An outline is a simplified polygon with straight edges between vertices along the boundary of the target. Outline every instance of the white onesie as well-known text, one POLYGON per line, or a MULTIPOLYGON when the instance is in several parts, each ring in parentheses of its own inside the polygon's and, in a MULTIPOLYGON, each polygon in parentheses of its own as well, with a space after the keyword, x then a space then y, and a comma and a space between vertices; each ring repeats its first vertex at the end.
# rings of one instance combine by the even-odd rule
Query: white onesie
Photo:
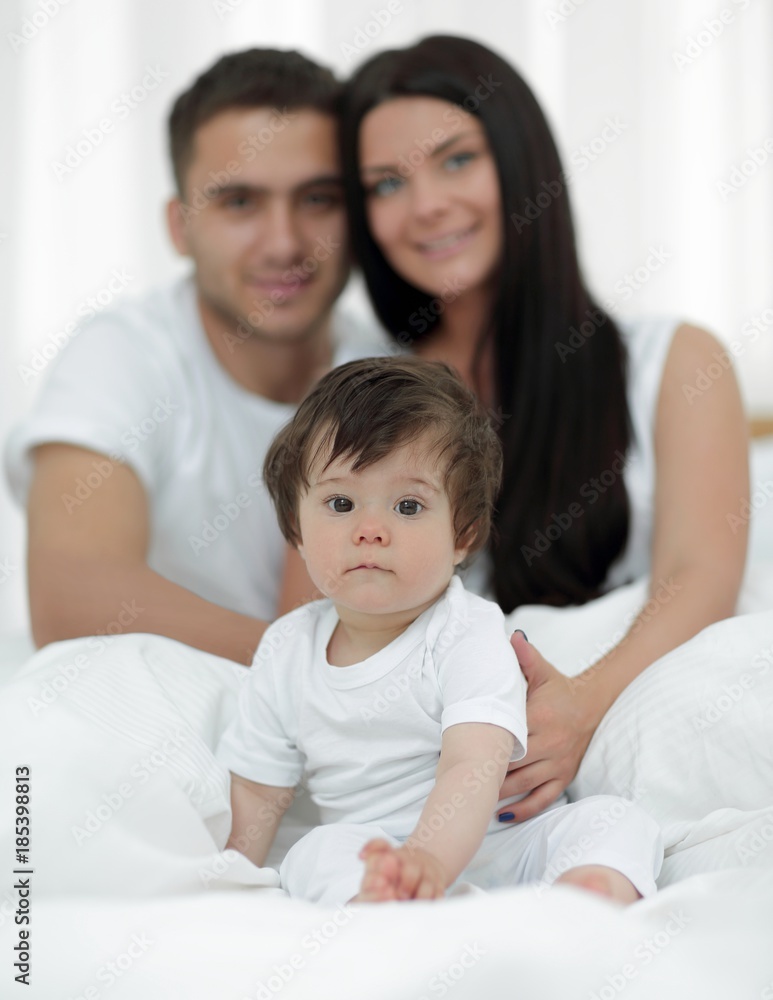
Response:
MULTIPOLYGON (((444 729, 459 723, 488 723, 507 729, 515 738, 512 761, 525 755, 527 730, 525 708, 526 685, 506 633, 504 616, 497 605, 467 592, 456 575, 443 595, 388 646, 361 663, 339 668, 328 663, 326 650, 338 619, 333 603, 327 599, 307 605, 278 620, 266 631, 240 694, 238 711, 219 745, 217 757, 232 772, 257 783, 292 788, 302 782, 320 809, 323 824, 292 847, 281 868, 282 883, 292 894, 327 903, 342 903, 354 896, 363 872, 357 848, 375 836, 386 836, 398 844, 414 832, 426 799, 433 788, 444 729)), ((580 836, 576 805, 558 807, 517 828, 505 827, 492 816, 484 852, 496 845, 496 860, 489 858, 476 878, 469 869, 467 879, 489 887, 494 868, 498 885, 519 880, 542 877, 557 854, 580 836), (533 830, 531 853, 520 846, 502 871, 501 847, 522 842, 526 830, 533 830), (567 809, 574 817, 560 836, 554 829, 567 809), (551 844, 534 845, 549 835, 551 844)), ((642 893, 652 890, 662 856, 656 824, 628 802, 614 826, 620 836, 632 817, 645 842, 632 846, 628 876, 642 893)), ((614 849, 614 862, 587 830, 593 848, 582 863, 625 862, 626 851, 614 849)), ((472 779, 462 794, 473 795, 484 774, 472 779)), ((625 801, 596 796, 609 804, 625 801)))

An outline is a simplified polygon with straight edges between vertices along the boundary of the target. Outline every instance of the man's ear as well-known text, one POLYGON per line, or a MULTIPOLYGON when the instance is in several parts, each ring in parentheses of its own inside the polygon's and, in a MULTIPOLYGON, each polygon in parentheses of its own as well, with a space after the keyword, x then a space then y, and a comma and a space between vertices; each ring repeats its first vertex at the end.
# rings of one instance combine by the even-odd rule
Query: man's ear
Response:
POLYGON ((177 195, 169 200, 166 207, 167 225, 171 241, 180 255, 185 256, 190 256, 187 225, 184 215, 184 205, 177 195))

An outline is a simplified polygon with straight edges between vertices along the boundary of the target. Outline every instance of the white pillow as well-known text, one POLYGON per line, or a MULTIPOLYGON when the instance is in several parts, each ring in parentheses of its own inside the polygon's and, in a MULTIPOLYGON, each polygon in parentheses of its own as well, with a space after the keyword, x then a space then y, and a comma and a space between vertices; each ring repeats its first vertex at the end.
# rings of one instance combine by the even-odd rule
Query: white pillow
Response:
POLYGON ((667 852, 689 836, 694 825, 718 809, 754 813, 773 804, 773 610, 717 622, 649 667, 619 696, 598 727, 569 793, 574 798, 603 793, 621 795, 639 802, 662 826, 667 852))

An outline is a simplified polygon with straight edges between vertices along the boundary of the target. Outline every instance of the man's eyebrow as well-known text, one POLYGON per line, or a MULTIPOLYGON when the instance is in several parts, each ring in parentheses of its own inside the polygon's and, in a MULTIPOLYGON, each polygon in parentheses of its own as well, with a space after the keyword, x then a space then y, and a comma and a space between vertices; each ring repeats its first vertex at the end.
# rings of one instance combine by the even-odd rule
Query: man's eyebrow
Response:
MULTIPOLYGON (((206 185, 206 192, 211 199, 224 196, 231 196, 248 194, 257 195, 270 194, 274 192, 269 187, 236 182, 220 185, 206 185)), ((321 175, 305 181, 290 190, 289 194, 297 194, 316 187, 331 186, 341 187, 343 183, 342 175, 321 175)))
MULTIPOLYGON (((430 159, 436 157, 444 152, 457 142, 467 137, 481 135, 476 131, 469 130, 452 137, 436 146, 429 155, 430 159)), ((397 173, 400 171, 393 165, 363 167, 361 173, 365 174, 370 173, 397 173)))

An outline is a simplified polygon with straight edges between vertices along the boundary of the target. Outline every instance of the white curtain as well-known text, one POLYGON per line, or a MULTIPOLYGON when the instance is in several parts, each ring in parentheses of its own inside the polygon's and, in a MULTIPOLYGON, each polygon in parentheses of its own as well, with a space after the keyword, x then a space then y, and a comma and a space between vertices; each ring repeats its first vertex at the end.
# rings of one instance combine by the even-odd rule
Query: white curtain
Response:
MULTIPOLYGON (((4 0, 0 68, 3 182, 0 186, 0 300, 4 305, 4 335, 0 341, 0 432, 1 436, 29 406, 70 323, 93 297, 101 305, 118 296, 135 295, 181 272, 164 232, 161 208, 172 187, 166 154, 165 118, 173 97, 223 52, 259 45, 297 48, 345 73, 378 48, 401 46, 429 33, 467 34, 495 48, 519 67, 544 103, 572 178, 571 189, 586 274, 596 293, 624 315, 653 312, 675 314, 705 325, 733 344, 747 407, 755 415, 773 414, 773 4, 763 0, 392 0, 89 0, 4 0)), ((0 631, 25 625, 23 520, 2 485, 0 499, 0 631)))

